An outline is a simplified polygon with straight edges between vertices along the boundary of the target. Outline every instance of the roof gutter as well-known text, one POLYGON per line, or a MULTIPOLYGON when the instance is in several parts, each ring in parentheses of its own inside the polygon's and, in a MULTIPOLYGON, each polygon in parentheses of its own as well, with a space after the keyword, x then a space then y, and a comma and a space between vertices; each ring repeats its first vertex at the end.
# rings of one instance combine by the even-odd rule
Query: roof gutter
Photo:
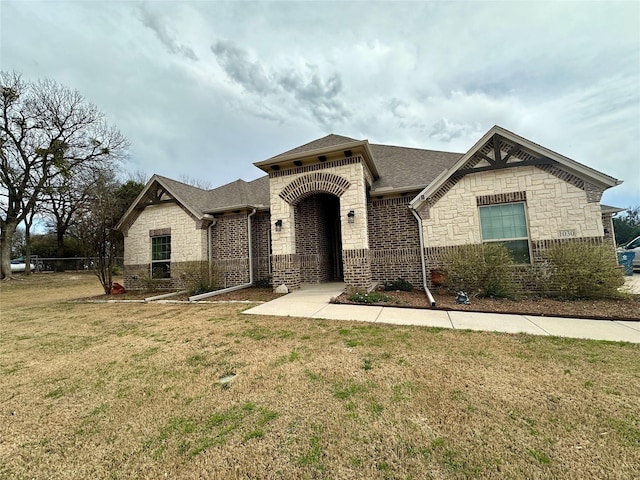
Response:
POLYGON ((436 306, 436 302, 427 285, 426 266, 426 262, 424 252, 424 248, 423 229, 422 220, 412 205, 408 205, 410 210, 418 222, 421 263, 422 271, 423 287, 431 306, 434 307, 436 306))

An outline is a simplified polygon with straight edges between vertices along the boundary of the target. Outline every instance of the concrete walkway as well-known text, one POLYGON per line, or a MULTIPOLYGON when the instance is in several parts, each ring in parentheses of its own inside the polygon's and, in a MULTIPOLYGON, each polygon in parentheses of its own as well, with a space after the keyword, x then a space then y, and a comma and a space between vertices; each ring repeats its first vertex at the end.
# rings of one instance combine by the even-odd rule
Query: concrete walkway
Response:
POLYGON ((554 336, 640 343, 640 321, 621 321, 578 319, 539 316, 417 309, 375 306, 330 304, 330 298, 339 296, 343 291, 344 285, 340 282, 314 285, 305 285, 300 289, 274 300, 244 311, 244 314, 300 317, 321 319, 361 321, 385 324, 409 325, 515 333, 523 332, 538 335, 550 335, 554 336))

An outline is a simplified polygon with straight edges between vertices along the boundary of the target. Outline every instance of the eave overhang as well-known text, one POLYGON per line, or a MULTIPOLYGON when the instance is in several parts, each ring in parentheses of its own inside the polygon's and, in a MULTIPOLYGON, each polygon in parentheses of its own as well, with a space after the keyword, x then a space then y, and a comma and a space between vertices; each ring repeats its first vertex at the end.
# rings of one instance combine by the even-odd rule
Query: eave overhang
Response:
POLYGON ((263 161, 254 163, 254 165, 269 174, 274 171, 292 169, 300 166, 321 163, 332 160, 361 155, 374 180, 379 178, 379 173, 375 165, 373 155, 368 140, 362 140, 335 145, 311 150, 273 157, 263 161), (349 151, 352 155, 346 155, 349 151))
POLYGON ((541 164, 556 164, 563 170, 600 187, 604 190, 621 184, 621 181, 573 160, 549 149, 524 138, 496 125, 489 130, 482 138, 449 169, 444 171, 411 201, 411 207, 416 209, 435 194, 453 177, 461 177, 469 174, 478 173, 492 169, 541 164), (485 158, 479 151, 493 138, 501 137, 519 149, 527 150, 535 153, 538 159, 530 161, 506 163, 500 168, 492 165, 478 168, 462 168, 477 154, 485 158))
POLYGON ((268 211, 271 207, 260 204, 256 205, 248 204, 239 204, 237 205, 227 206, 211 209, 206 210, 206 214, 213 215, 217 215, 232 212, 232 213, 256 209, 256 211, 268 211))
POLYGON ((133 218, 141 210, 149 206, 166 202, 162 200, 156 202, 150 201, 144 204, 143 200, 148 197, 150 192, 154 186, 160 186, 169 196, 195 219, 200 221, 206 218, 203 212, 198 210, 183 200, 163 179, 163 178, 154 174, 142 191, 128 209, 115 227, 116 231, 123 231, 133 218))

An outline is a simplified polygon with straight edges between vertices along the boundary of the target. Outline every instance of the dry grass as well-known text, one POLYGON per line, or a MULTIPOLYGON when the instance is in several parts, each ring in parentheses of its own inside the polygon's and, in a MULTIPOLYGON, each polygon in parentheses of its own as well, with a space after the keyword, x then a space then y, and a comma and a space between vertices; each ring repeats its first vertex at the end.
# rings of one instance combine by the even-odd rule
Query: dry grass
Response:
POLYGON ((42 275, 0 285, 0 478, 92 479, 115 478, 509 478, 638 478, 640 471, 640 346, 618 343, 274 317, 245 317, 240 313, 247 305, 131 304, 90 304, 63 300, 101 294, 98 282, 90 276, 42 275), (219 378, 232 372, 237 375, 229 385, 219 384, 219 378))

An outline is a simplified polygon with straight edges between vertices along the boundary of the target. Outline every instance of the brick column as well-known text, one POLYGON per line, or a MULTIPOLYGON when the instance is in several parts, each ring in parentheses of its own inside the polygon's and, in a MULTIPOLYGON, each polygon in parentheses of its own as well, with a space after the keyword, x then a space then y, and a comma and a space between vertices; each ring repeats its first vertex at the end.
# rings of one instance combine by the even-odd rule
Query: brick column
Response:
POLYGON ((300 278, 300 262, 298 254, 285 254, 281 255, 272 255, 272 280, 274 289, 281 285, 286 285, 289 290, 299 289, 301 281, 300 278))
POLYGON ((367 247, 366 249, 359 249, 343 250, 342 256, 343 260, 344 277, 345 285, 348 291, 365 290, 371 286, 372 280, 370 255, 370 251, 367 247))

